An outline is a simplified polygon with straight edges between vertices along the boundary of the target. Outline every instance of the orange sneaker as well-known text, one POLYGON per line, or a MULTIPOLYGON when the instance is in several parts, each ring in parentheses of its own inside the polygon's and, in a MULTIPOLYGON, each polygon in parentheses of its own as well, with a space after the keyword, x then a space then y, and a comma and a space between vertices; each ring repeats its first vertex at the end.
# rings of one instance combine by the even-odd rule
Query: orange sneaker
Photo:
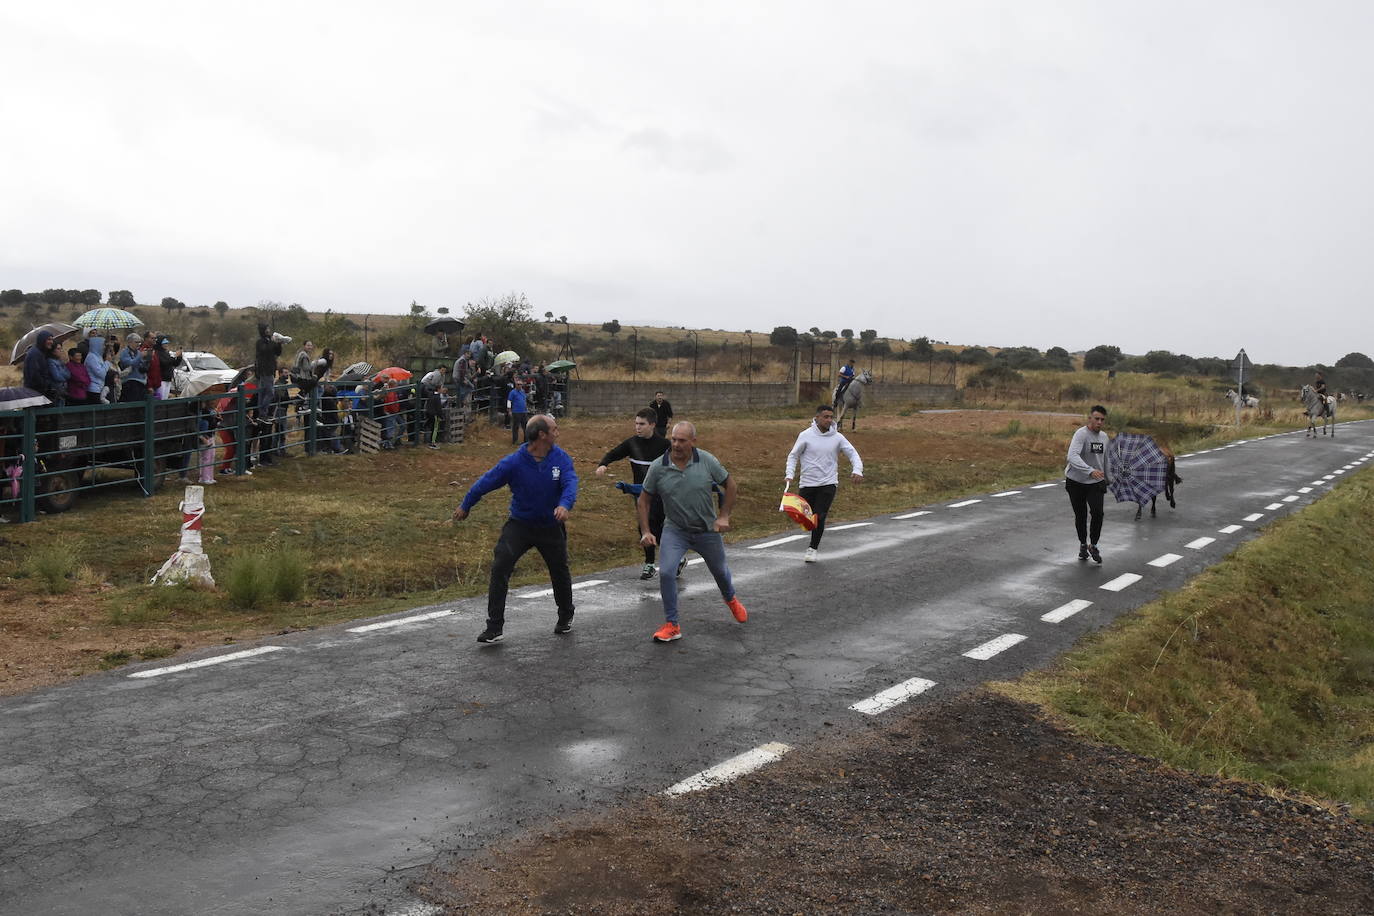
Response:
POLYGON ((681 638, 681 630, 679 625, 671 623, 666 623, 653 634, 653 641, 660 643, 667 643, 681 638))
POLYGON ((727 601, 726 603, 736 621, 742 623, 746 622, 748 617, 746 609, 736 596, 727 601))

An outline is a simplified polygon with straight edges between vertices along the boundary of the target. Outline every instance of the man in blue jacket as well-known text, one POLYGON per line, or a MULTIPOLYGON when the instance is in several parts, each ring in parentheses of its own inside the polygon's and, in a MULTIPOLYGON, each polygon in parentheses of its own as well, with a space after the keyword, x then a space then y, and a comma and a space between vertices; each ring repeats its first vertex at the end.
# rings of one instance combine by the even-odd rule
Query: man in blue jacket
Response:
POLYGON ((487 646, 503 640, 506 597, 511 576, 519 558, 532 547, 538 550, 549 571, 558 613, 554 634, 570 633, 574 614, 571 576, 568 562, 566 520, 577 498, 577 478, 570 455, 557 446, 558 428, 554 417, 539 414, 527 421, 525 446, 506 456, 474 483, 453 515, 453 520, 461 522, 484 495, 505 485, 511 489, 510 515, 495 546, 488 596, 488 616, 485 629, 476 640, 487 646))

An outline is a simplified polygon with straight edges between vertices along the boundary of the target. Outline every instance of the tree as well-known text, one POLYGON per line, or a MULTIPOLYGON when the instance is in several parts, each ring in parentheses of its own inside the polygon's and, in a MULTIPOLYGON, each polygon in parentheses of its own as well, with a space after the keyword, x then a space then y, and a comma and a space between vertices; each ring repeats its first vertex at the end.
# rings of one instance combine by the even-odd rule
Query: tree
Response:
POLYGON ((770 332, 769 340, 770 345, 782 347, 791 347, 796 345, 798 341, 798 334, 795 328, 790 326, 777 326, 770 332))
POLYGON ((958 354, 958 361, 972 365, 983 365, 992 361, 993 358, 989 351, 982 347, 978 346, 966 348, 958 354))
POLYGON ((840 331, 840 336, 846 340, 852 340, 854 336, 854 331, 849 328, 845 328, 840 331))
POLYGON ((450 313, 450 309, 447 307, 440 307, 436 309, 437 314, 442 315, 447 315, 450 313))
POLYGON ((996 356, 997 361, 1014 369, 1037 369, 1043 367, 1044 361, 1040 351, 1031 347, 1013 347, 1002 349, 996 356))
MULTIPOLYGON (((497 299, 482 299, 476 305, 468 304, 466 315, 467 327, 490 335, 500 350, 511 349, 526 357, 531 357, 538 325, 525 294, 512 292, 497 299)), ((566 319, 560 318, 560 322, 566 323, 566 319)))
POLYGON ((1072 357, 1066 349, 1061 347, 1052 347, 1045 351, 1045 363, 1048 368, 1057 369, 1063 371, 1073 371, 1072 357))
POLYGON ((177 310, 186 308, 184 303, 172 297, 164 297, 161 301, 160 306, 166 310, 169 314, 177 310))
POLYGON ((555 321, 552 311, 546 311, 544 314, 545 321, 551 323, 555 321))
POLYGON ((1122 357, 1122 352, 1119 347, 1108 345, 1099 345, 1087 351, 1084 357, 1084 370, 1100 370, 1113 368, 1122 357))
POLYGON ((829 341, 833 340, 838 336, 834 330, 825 330, 820 332, 820 335, 823 340, 829 341))
POLYGON ((1335 367, 1340 368, 1374 368, 1374 361, 1368 356, 1360 352, 1350 352, 1335 362, 1335 367))
POLYGON ((873 329, 868 329, 860 332, 859 337, 862 342, 867 345, 871 345, 876 339, 878 335, 877 331, 873 329))
POLYGON ((814 337, 821 337, 822 333, 818 327, 813 326, 807 330, 809 334, 814 337))
POLYGON ((222 321, 230 307, 226 302, 221 300, 216 302, 213 307, 214 310, 218 315, 222 321))
POLYGON ((614 338, 620 332, 621 328, 620 323, 615 319, 612 320, 601 325, 601 330, 606 333, 610 334, 614 338))
POLYGON ((8 306, 20 304, 24 301, 25 296, 22 290, 15 289, 0 291, 0 305, 8 306))
POLYGON ((919 360, 927 360, 931 359, 934 353, 934 348, 927 337, 923 336, 912 341, 910 345, 909 349, 913 357, 919 360))
POLYGON ((131 292, 127 290, 116 290, 108 292, 107 302, 110 307, 124 309, 128 309, 132 308, 137 304, 131 292))
POLYGON ((61 289, 45 289, 41 295, 41 300, 43 303, 53 305, 66 303, 74 301, 67 290, 61 289))
POLYGON ((79 297, 73 301, 87 306, 99 306, 102 297, 99 290, 91 289, 80 291, 79 297))

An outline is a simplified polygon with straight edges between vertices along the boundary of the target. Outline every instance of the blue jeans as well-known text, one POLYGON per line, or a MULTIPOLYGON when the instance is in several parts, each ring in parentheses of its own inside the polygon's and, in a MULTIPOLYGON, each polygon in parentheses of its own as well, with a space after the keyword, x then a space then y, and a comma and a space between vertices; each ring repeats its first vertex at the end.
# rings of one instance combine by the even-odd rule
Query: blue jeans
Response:
POLYGON ((727 602, 735 596, 731 575, 726 562, 724 543, 721 534, 713 532, 686 533, 669 522, 664 525, 660 542, 660 591, 664 609, 665 621, 677 624, 677 587, 675 574, 677 566, 689 549, 695 550, 704 560, 714 578, 723 599, 727 602))

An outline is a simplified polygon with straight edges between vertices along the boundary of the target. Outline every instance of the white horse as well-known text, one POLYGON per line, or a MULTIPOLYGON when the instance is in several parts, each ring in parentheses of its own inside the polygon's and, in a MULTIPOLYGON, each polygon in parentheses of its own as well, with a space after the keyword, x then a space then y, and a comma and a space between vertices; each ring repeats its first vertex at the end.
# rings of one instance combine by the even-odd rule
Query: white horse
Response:
POLYGON ((1259 399, 1252 396, 1247 396, 1242 399, 1240 395, 1234 390, 1228 389, 1225 396, 1231 401, 1233 405, 1239 404, 1242 408, 1257 408, 1259 404, 1259 399))
POLYGON ((1319 417, 1323 418, 1322 435, 1327 435, 1328 425, 1330 428, 1330 435, 1334 438, 1335 434, 1336 410, 1336 398, 1329 396, 1323 397, 1316 392, 1311 385, 1304 385, 1300 394, 1308 420, 1307 436, 1316 438, 1315 419, 1319 417))
POLYGON ((862 405, 864 387, 874 381, 870 369, 864 369, 856 376, 844 390, 842 394, 837 394, 833 400, 836 410, 836 420, 837 428, 848 410, 856 410, 862 405))

